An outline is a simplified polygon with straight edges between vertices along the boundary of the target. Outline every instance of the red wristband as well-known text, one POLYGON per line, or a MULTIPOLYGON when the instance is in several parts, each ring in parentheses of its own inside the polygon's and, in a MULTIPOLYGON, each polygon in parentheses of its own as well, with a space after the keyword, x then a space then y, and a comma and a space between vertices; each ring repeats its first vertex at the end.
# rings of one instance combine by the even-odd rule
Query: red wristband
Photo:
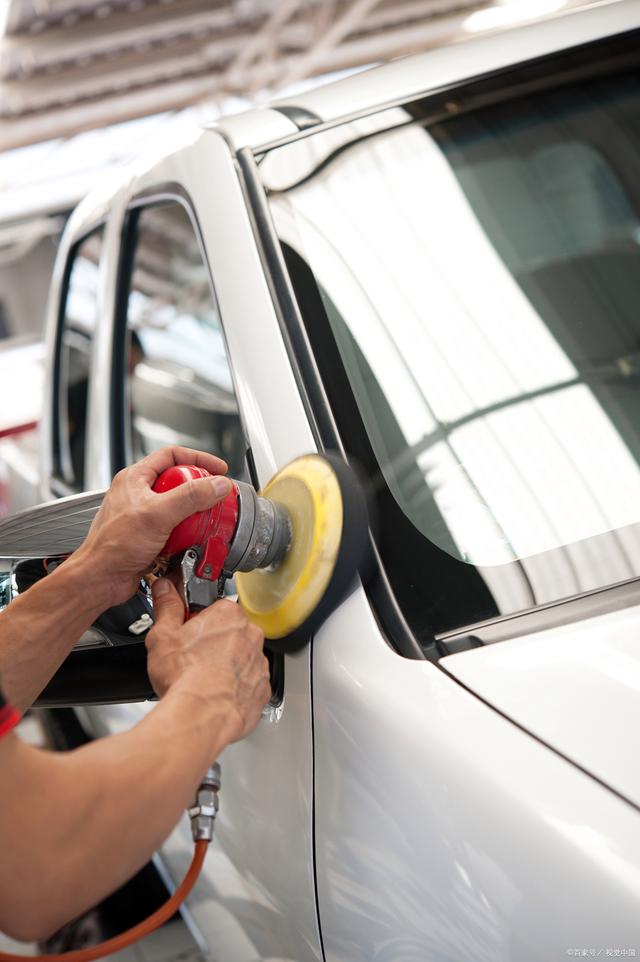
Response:
POLYGON ((18 724, 21 719, 20 715, 11 705, 6 705, 0 708, 0 738, 9 732, 18 724))

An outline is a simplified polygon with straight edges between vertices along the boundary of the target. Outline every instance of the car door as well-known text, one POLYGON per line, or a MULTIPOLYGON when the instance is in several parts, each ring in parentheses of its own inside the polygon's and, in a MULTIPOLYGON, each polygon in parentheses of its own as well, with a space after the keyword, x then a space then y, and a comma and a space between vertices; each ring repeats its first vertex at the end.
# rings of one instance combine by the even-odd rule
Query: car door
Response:
MULTIPOLYGON (((237 473, 245 471, 261 485, 286 461, 314 447, 284 346, 232 158, 222 136, 209 132, 198 134, 178 149, 130 178, 115 202, 122 207, 121 244, 109 267, 108 317, 103 317, 101 364, 108 356, 112 375, 102 377, 92 396, 91 453, 87 455, 86 487, 104 487, 117 467, 164 443, 184 443, 221 449, 237 473)), ((285 658, 283 688, 251 738, 226 750, 222 759, 223 789, 215 844, 188 907, 190 920, 214 958, 227 960, 263 958, 314 960, 321 957, 316 915, 312 843, 312 733, 309 648, 285 658)), ((106 736, 134 723, 150 707, 143 705, 116 705, 82 710, 94 733, 106 736)), ((161 854, 172 876, 178 881, 190 859, 192 844, 186 820, 170 837, 161 854)))
MULTIPOLYGON (((474 111, 473 86, 340 125, 271 152, 255 172, 266 192, 292 306, 288 313, 310 404, 324 419, 323 440, 360 460, 377 513, 378 574, 364 590, 356 590, 316 635, 313 648, 316 865, 320 922, 327 961, 530 960, 639 953, 637 920, 640 903, 637 738, 638 523, 637 383, 607 371, 637 344, 636 300, 629 296, 638 263, 637 250, 613 239, 637 229, 637 200, 619 169, 631 147, 627 117, 630 78, 607 78, 610 114, 597 116, 601 82, 588 65, 580 89, 553 85, 553 64, 547 66, 544 92, 504 105, 519 76, 494 77, 496 105, 474 111), (567 226, 590 206, 590 233, 567 226), (565 232, 561 244, 555 231, 560 215, 565 232)), ((597 62, 592 48, 574 62, 597 62)))

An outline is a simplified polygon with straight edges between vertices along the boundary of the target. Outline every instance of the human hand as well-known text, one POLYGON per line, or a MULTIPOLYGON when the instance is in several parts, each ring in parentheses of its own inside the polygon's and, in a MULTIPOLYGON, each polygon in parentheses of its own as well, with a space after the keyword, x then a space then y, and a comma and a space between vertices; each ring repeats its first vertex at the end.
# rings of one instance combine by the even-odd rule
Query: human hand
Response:
POLYGON ((231 488, 231 481, 223 476, 228 469, 223 459, 190 449, 176 446, 159 450, 116 475, 85 540, 74 556, 82 559, 86 572, 96 573, 106 608, 125 601, 135 593, 140 579, 151 566, 175 526, 191 514, 208 509, 228 494, 231 488), (158 476, 167 468, 176 464, 195 464, 209 471, 214 477, 189 481, 165 493, 157 494, 151 489, 158 476))
POLYGON ((184 603, 175 587, 166 576, 153 584, 155 625, 147 634, 145 641, 148 652, 148 672, 155 691, 161 697, 170 689, 181 690, 214 703, 224 714, 224 732, 228 743, 242 739, 254 729, 271 694, 268 662, 263 652, 263 632, 250 622, 239 605, 223 599, 184 622, 184 603))

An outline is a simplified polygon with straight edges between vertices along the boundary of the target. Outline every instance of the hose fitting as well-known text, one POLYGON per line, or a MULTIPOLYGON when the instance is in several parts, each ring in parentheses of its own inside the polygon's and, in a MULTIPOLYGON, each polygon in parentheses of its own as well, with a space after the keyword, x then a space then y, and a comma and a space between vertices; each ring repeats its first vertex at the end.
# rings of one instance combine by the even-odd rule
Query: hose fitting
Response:
POLYGON ((195 799, 191 807, 187 809, 191 822, 192 835, 194 842, 203 841, 210 842, 213 836, 215 819, 219 808, 219 792, 221 784, 220 775, 220 765, 216 762, 205 774, 197 790, 195 799))

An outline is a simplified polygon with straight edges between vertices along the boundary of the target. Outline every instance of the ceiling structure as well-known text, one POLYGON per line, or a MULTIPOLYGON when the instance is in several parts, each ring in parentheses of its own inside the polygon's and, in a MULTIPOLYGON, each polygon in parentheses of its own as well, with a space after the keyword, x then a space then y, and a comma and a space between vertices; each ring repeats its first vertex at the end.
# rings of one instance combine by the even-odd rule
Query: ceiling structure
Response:
POLYGON ((348 70, 437 46, 476 29, 492 29, 515 11, 515 19, 531 19, 584 0, 372 0, 4 0, 4 34, 0 23, 0 151, 194 104, 210 104, 213 117, 230 98, 256 99, 266 91, 272 93, 314 76, 348 70))

